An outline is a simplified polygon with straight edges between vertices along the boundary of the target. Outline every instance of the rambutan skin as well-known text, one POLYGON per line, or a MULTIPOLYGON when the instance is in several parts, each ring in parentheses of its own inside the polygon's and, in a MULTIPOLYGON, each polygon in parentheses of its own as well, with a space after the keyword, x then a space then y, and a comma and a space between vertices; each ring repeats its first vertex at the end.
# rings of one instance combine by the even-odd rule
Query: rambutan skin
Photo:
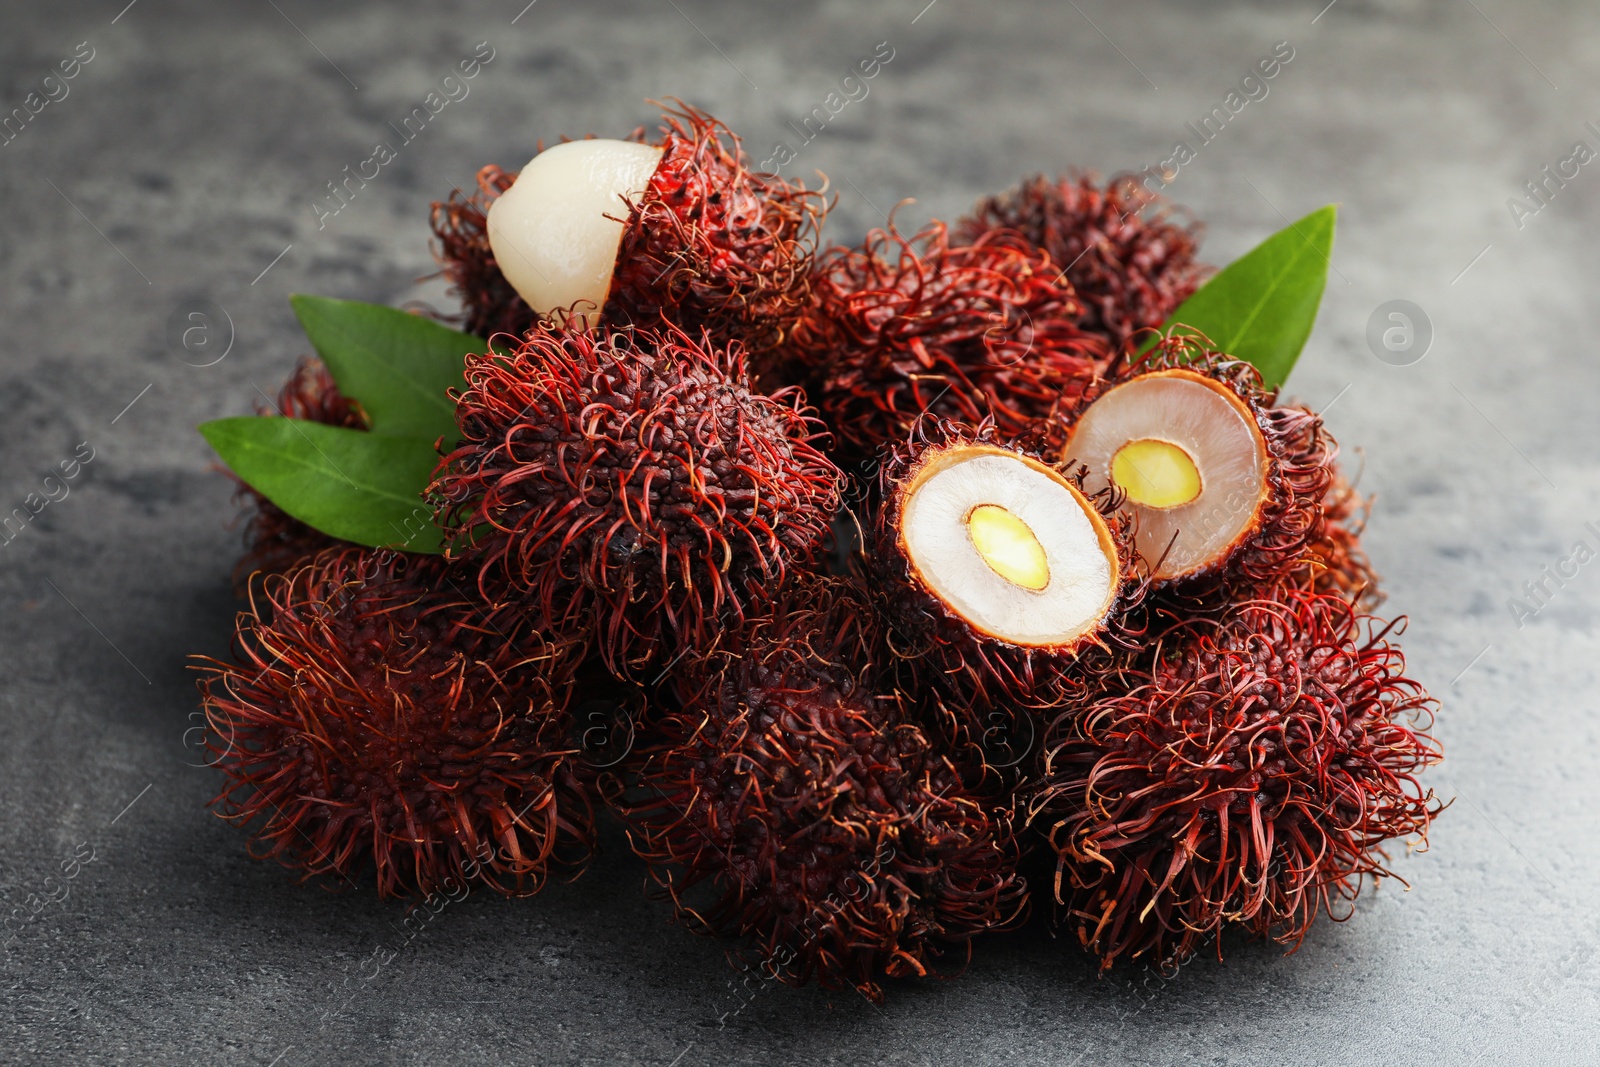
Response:
MULTIPOLYGON (((899 542, 905 502, 899 488, 911 482, 919 465, 936 452, 965 445, 993 445, 1038 459, 1019 445, 1005 442, 990 419, 972 428, 952 420, 923 419, 905 444, 891 451, 879 471, 881 505, 874 512, 861 565, 891 630, 890 644, 903 686, 931 696, 943 741, 964 750, 989 748, 983 739, 997 730, 1006 737, 1032 739, 1044 712, 1080 706, 1102 689, 1102 676, 1117 669, 1142 649, 1146 625, 1142 604, 1148 586, 1129 539, 1129 520, 1117 510, 1121 500, 1110 490, 1088 498, 1109 529, 1118 554, 1118 591, 1103 625, 1067 647, 1033 647, 1015 644, 978 631, 950 607, 917 575, 899 542)), ((1081 490, 1082 472, 1062 475, 1081 490)))
MULTIPOLYGON (((232 572, 236 591, 243 598, 253 575, 266 576, 285 573, 325 549, 343 543, 290 516, 237 477, 236 501, 248 517, 243 538, 247 550, 232 572)), ((256 414, 264 416, 278 415, 340 427, 365 430, 368 424, 360 405, 340 392, 331 374, 319 358, 308 356, 301 358, 273 402, 256 404, 256 414)))
POLYGON ((1299 584, 1313 591, 1335 593, 1352 601, 1359 610, 1370 612, 1382 603, 1384 596, 1379 585, 1379 578, 1361 544, 1360 537, 1372 509, 1372 500, 1361 496, 1335 467, 1322 504, 1322 515, 1307 543, 1307 563, 1299 584))
POLYGON ((683 648, 704 649, 792 571, 810 568, 840 501, 841 474, 822 453, 820 428, 792 389, 767 396, 750 390, 740 349, 712 349, 681 331, 550 329, 540 327, 512 355, 469 356, 457 413, 462 442, 441 464, 431 491, 442 501, 437 520, 455 537, 449 552, 477 569, 485 589, 504 581, 545 625, 565 631, 594 625, 605 662, 618 672, 683 648))
POLYGON ((1010 231, 1046 253, 1064 272, 1084 309, 1080 322, 1084 329, 1107 339, 1113 351, 1123 351, 1138 330, 1160 327, 1212 270, 1194 259, 1202 227, 1180 219, 1163 198, 1143 187, 1135 174, 1116 175, 1102 186, 1092 174, 1074 174, 1051 180, 1041 176, 1032 177, 1006 193, 981 200, 958 227, 958 239, 972 243, 995 231, 1010 231))
POLYGON ((945 225, 937 222, 909 240, 895 231, 873 230, 859 249, 835 248, 823 255, 816 274, 817 308, 801 326, 792 349, 810 371, 809 389, 844 450, 852 456, 870 460, 883 449, 904 442, 925 412, 973 424, 992 417, 1003 436, 1019 432, 1080 392, 1111 355, 1104 342, 1076 325, 1083 309, 1057 266, 1009 234, 989 234, 968 245, 953 245, 945 225))
POLYGON ((1164 635, 1138 679, 1108 694, 1085 714, 1059 718, 1046 737, 1044 776, 1030 803, 1030 824, 1045 832, 1058 859, 1057 896, 1084 946, 1108 969, 1119 960, 1143 958, 1170 970, 1229 925, 1297 947, 1320 911, 1339 919, 1338 907, 1352 903, 1367 877, 1392 877, 1382 846, 1395 838, 1425 838, 1440 807, 1415 776, 1441 754, 1429 733, 1435 702, 1404 673, 1403 656, 1387 639, 1397 626, 1362 616, 1342 597, 1280 589, 1275 599, 1242 602, 1219 620, 1196 620, 1164 635))
POLYGON ((825 207, 823 196, 776 175, 751 172, 738 138, 721 121, 680 101, 665 112, 658 142, 664 154, 645 192, 629 213, 605 310, 606 322, 648 324, 661 317, 693 332, 706 331, 720 344, 739 341, 759 378, 812 303, 811 268, 825 207))
POLYGON ((580 869, 592 849, 592 773, 577 756, 567 708, 579 647, 539 635, 514 611, 468 600, 439 558, 344 547, 327 551, 293 572, 264 580, 238 621, 232 661, 197 662, 213 760, 228 782, 214 803, 219 816, 250 831, 252 854, 277 861, 309 878, 329 876, 351 885, 372 872, 380 896, 424 897, 466 881, 522 896, 539 890, 551 868, 580 869))
POLYGON ((442 274, 461 303, 461 314, 443 317, 470 334, 485 338, 504 333, 518 338, 533 326, 538 317, 511 285, 499 268, 488 238, 487 212, 492 203, 513 184, 518 174, 487 164, 476 173, 476 192, 468 194, 456 188, 446 200, 432 203, 430 222, 436 243, 435 254, 442 274))
MULTIPOLYGON (((609 294, 602 310, 602 326, 657 326, 662 319, 695 334, 708 331, 720 346, 739 341, 756 371, 765 370, 811 303, 811 268, 826 203, 822 195, 776 175, 752 172, 738 139, 721 121, 681 101, 666 109, 655 144, 662 149, 662 158, 637 204, 616 204, 616 218, 627 216, 609 294)), ((519 338, 532 328, 538 317, 509 284, 497 265, 487 234, 487 210, 518 176, 490 165, 479 171, 475 194, 457 193, 433 205, 432 222, 441 270, 462 302, 460 321, 466 331, 485 337, 504 332, 519 338)), ((628 139, 644 142, 642 128, 628 139)))
POLYGON ((696 930, 751 939, 767 974, 795 986, 813 979, 826 988, 856 988, 876 1003, 882 1000, 881 978, 939 974, 941 958, 952 951, 964 966, 973 936, 1020 922, 1026 910, 1026 886, 1016 873, 1016 847, 1007 815, 990 812, 965 790, 955 769, 913 722, 908 696, 882 684, 882 630, 866 592, 849 579, 815 579, 800 583, 741 629, 733 645, 687 661, 674 675, 675 708, 664 717, 639 766, 638 785, 619 801, 634 846, 683 922, 696 930))

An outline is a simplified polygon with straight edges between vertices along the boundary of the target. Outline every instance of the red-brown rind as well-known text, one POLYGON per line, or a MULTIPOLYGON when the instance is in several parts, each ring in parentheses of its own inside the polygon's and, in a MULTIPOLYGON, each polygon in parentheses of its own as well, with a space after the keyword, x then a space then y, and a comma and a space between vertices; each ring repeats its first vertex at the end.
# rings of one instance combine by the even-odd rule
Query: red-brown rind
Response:
POLYGON ((536 892, 553 869, 579 870, 592 850, 591 772, 578 757, 567 709, 571 674, 582 651, 571 643, 548 640, 529 626, 522 614, 469 600, 439 558, 345 547, 328 551, 290 574, 266 578, 238 620, 232 659, 198 662, 212 761, 228 782, 214 803, 219 815, 250 832, 251 852, 336 888, 368 880, 382 896, 426 897, 470 883, 517 896, 536 892))
POLYGON ((1231 926, 1296 947, 1319 913, 1342 919, 1367 878, 1392 877, 1383 845, 1403 837, 1423 841, 1440 805, 1418 783, 1416 774, 1441 756, 1429 733, 1435 702, 1404 673, 1404 657, 1387 638, 1397 627, 1358 614, 1343 597, 1280 589, 1276 598, 1240 603, 1220 619, 1195 621, 1169 632, 1157 646, 1141 679, 1104 697, 1086 714, 1060 717, 1047 736, 1044 778, 1031 802, 1031 823, 1045 832, 1058 860, 1057 893, 1067 923, 1104 968, 1134 958, 1173 968, 1231 926))
POLYGON ((621 803, 635 848, 685 926, 747 940, 764 975, 795 985, 814 980, 826 988, 854 988, 878 1003, 884 978, 953 973, 966 963, 973 936, 1020 922, 1027 904, 1008 817, 988 809, 966 791, 955 768, 916 724, 907 695, 884 684, 882 629, 866 593, 848 579, 814 579, 796 586, 761 616, 751 618, 725 649, 684 662, 672 682, 678 707, 664 718, 641 764, 638 787, 621 803))
POLYGON ((1042 250, 1062 269, 1084 308, 1080 321, 1084 329, 1107 339, 1113 351, 1122 351, 1139 330, 1159 327, 1212 271, 1194 259, 1202 228, 1141 183, 1135 174, 1116 175, 1102 186, 1092 173, 1049 178, 1037 175, 1002 195, 984 198, 958 226, 958 239, 971 242, 997 231, 1009 231, 1042 250))
POLYGON ((509 589, 546 628, 566 633, 594 628, 600 652, 612 670, 623 672, 653 659, 707 648, 794 572, 812 568, 839 503, 841 475, 821 451, 821 430, 792 389, 768 396, 751 391, 740 350, 715 349, 681 331, 540 329, 509 355, 469 355, 457 413, 461 443, 441 464, 431 491, 441 503, 437 520, 453 536, 449 551, 477 571, 484 590, 509 589))

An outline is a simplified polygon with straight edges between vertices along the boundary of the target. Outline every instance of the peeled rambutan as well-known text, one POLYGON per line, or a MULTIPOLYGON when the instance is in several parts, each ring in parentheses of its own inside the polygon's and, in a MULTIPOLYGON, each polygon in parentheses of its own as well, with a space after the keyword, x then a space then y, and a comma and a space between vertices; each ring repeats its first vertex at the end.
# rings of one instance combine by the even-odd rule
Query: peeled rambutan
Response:
POLYGON ((792 571, 809 568, 827 536, 840 498, 841 474, 818 448, 821 430, 792 389, 768 396, 751 391, 740 348, 715 349, 679 330, 596 329, 536 327, 513 354, 469 356, 457 416, 462 440, 437 471, 433 491, 442 501, 437 520, 455 538, 448 551, 476 568, 486 586, 503 582, 532 605, 543 624, 564 630, 594 625, 601 655, 613 670, 623 671, 659 655, 703 649, 792 571))
POLYGON ((813 978, 826 988, 855 988, 877 1003, 882 1001, 881 978, 944 974, 965 964, 973 936, 1019 922, 1026 910, 1026 887, 1016 872, 1016 848, 1007 816, 992 812, 966 791, 955 769, 914 722, 908 695, 884 684, 883 635, 868 595, 850 579, 811 579, 793 586, 717 651, 689 659, 673 674, 677 708, 663 719, 641 763, 637 786, 618 800, 635 847, 683 923, 697 930, 753 940, 765 973, 795 986, 813 978), (953 969, 942 964, 949 952, 960 958, 953 969))
POLYGON ((906 686, 937 699, 949 742, 968 748, 997 726, 1010 737, 1031 737, 1033 725, 993 718, 1073 705, 1098 691, 1098 677, 1139 649, 1142 624, 1137 610, 1144 588, 1114 492, 1085 496, 1079 478, 1066 475, 1015 446, 1000 445, 991 422, 970 431, 956 423, 925 420, 907 445, 894 451, 879 472, 883 501, 869 536, 865 567, 893 633, 892 646, 906 686))
POLYGON ((252 852, 313 877, 331 875, 349 884, 373 870, 378 894, 424 897, 465 880, 518 896, 538 891, 552 867, 580 868, 592 849, 592 774, 579 759, 567 707, 578 648, 533 631, 521 612, 468 600, 439 558, 347 548, 327 551, 293 572, 265 579, 238 620, 233 661, 203 660, 198 665, 214 763, 228 779, 215 804, 221 817, 251 831, 252 852))
POLYGON ((479 173, 477 195, 434 205, 433 223, 444 271, 462 298, 469 330, 523 334, 540 315, 579 315, 607 325, 652 325, 660 316, 692 332, 709 331, 720 343, 738 339, 757 364, 781 344, 810 301, 810 266, 824 207, 823 196, 774 175, 753 173, 736 137, 722 123, 689 105, 666 110, 657 140, 647 144, 641 131, 631 140, 588 139, 564 142, 540 151, 518 176, 490 167, 479 173))
MULTIPOLYGON (((246 594, 252 575, 265 576, 284 573, 328 547, 343 543, 292 517, 240 479, 234 497, 248 517, 244 533, 245 554, 234 567, 235 590, 242 596, 246 594)), ((272 403, 257 403, 256 414, 301 419, 338 427, 366 430, 367 420, 357 403, 340 392, 329 371, 319 358, 302 357, 272 403)))
POLYGON ((1397 627, 1361 615, 1340 596, 1280 590, 1276 599, 1243 602, 1219 619, 1192 621, 1165 634, 1138 683, 1107 695, 1084 715, 1061 717, 1047 734, 1044 777, 1031 803, 1030 822, 1045 831, 1058 859, 1056 894, 1084 946, 1108 968, 1120 959, 1144 959, 1173 968, 1229 925, 1296 947, 1319 912, 1343 919, 1367 877, 1392 877, 1382 845, 1395 838, 1425 839, 1431 820, 1441 809, 1415 776, 1441 755, 1428 730, 1435 702, 1404 674, 1403 654, 1386 639, 1397 627))
POLYGON ((1059 459, 1088 468, 1085 485, 1091 491, 1113 486, 1124 493, 1123 508, 1135 521, 1134 545, 1168 595, 1194 605, 1224 605, 1282 581, 1302 565, 1318 527, 1338 448, 1316 414, 1300 407, 1275 404, 1276 394, 1264 389, 1253 366, 1208 349, 1202 338, 1174 332, 1141 357, 1121 362, 1088 390, 1069 417, 1059 459))
POLYGON ((924 413, 974 424, 991 417, 1003 436, 1018 432, 1051 413, 1063 399, 1079 394, 1110 354, 1103 341, 1078 328, 1082 305, 1047 257, 1006 234, 987 235, 968 245, 952 245, 943 223, 936 223, 909 240, 893 230, 871 232, 859 249, 835 248, 823 256, 818 268, 817 307, 797 331, 793 351, 809 368, 809 390, 845 450, 871 460, 883 448, 903 443, 924 413))
POLYGON ((1007 193, 981 200, 958 228, 960 240, 976 241, 997 230, 1012 232, 1045 251, 1065 274, 1083 307, 1082 327, 1108 340, 1113 351, 1122 351, 1138 330, 1160 327, 1174 310, 1196 290, 1211 270, 1194 259, 1201 228, 1197 223, 1181 219, 1163 198, 1143 187, 1135 175, 1118 175, 1102 186, 1091 173, 1049 179, 1037 175, 1007 193))

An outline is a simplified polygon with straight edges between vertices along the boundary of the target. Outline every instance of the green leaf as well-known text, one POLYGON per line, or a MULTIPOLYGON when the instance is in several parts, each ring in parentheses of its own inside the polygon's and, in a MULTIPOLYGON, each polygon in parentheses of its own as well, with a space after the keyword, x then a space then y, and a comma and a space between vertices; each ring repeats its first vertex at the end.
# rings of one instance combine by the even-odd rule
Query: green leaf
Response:
POLYGON ((1281 386, 1294 366, 1312 330, 1326 282, 1334 236, 1336 207, 1328 204, 1271 236, 1214 276, 1174 312, 1163 329, 1179 324, 1204 333, 1221 351, 1255 365, 1269 389, 1281 386))
POLYGON ((372 433, 422 437, 431 442, 442 436, 447 446, 458 440, 454 406, 446 390, 464 387, 464 355, 487 350, 486 341, 448 328, 417 315, 378 305, 303 295, 291 296, 292 306, 315 350, 327 365, 342 393, 359 401, 371 420, 372 433))
POLYGON ((200 432, 237 475, 288 514, 333 537, 373 547, 391 547, 413 552, 440 553, 442 533, 432 522, 432 509, 421 498, 438 458, 430 439, 382 435, 279 416, 246 416, 215 420, 200 425, 200 432))

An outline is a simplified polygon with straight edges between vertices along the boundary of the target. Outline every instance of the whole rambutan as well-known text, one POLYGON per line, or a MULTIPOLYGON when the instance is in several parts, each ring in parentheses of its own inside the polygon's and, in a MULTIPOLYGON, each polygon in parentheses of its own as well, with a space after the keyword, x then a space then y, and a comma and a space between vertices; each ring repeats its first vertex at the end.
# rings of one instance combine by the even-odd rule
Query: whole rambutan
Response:
MULTIPOLYGON (((1001 445, 990 421, 971 431, 955 423, 924 420, 912 440, 892 453, 879 472, 883 500, 868 538, 866 567, 894 635, 892 645, 907 686, 934 695, 957 729, 950 739, 977 742, 997 725, 993 712, 1030 714, 1072 706, 1098 691, 1098 678, 1139 649, 1143 623, 1138 607, 1145 587, 1115 492, 1103 490, 1092 499, 1083 492, 1080 477, 1068 476, 1014 445, 1001 445)), ((1032 736, 1031 725, 998 723, 1014 736, 1032 736)))
MULTIPOLYGON (((246 552, 234 567, 235 590, 242 596, 246 595, 252 575, 265 576, 284 573, 324 549, 342 543, 291 516, 240 479, 234 496, 248 518, 244 533, 246 552)), ((257 415, 276 415, 354 429, 367 429, 367 419, 357 403, 341 393, 326 366, 318 358, 302 357, 274 401, 256 404, 257 415)))
POLYGON ((965 789, 955 769, 914 722, 907 695, 883 684, 883 635, 867 593, 848 579, 811 579, 793 587, 716 652, 688 659, 673 675, 678 708, 663 718, 641 765, 637 786, 619 800, 634 846, 685 924, 696 930, 751 939, 766 975, 797 985, 813 978, 826 988, 856 988, 876 1003, 882 1000, 881 978, 948 973, 940 957, 953 952, 964 965, 974 936, 1019 922, 1027 908, 1025 886, 1015 872, 1016 850, 1007 816, 990 812, 965 789))
POLYGON ((997 230, 1013 232, 1032 245, 1044 250, 1065 274, 1083 306, 1082 328, 1107 339, 1113 351, 1122 351, 1137 331, 1161 326, 1172 312, 1196 290, 1211 270, 1194 259, 1201 226, 1181 218, 1163 198, 1143 187, 1136 175, 1118 175, 1102 187, 1091 173, 1049 179, 1037 175, 1003 195, 984 198, 959 226, 959 239, 973 242, 997 230))
POLYGON ((1109 694, 1085 715, 1061 717, 1047 736, 1043 781, 1031 803, 1031 824, 1044 830, 1058 858, 1057 895, 1083 944, 1107 969, 1120 959, 1142 958, 1173 968, 1229 925, 1296 947, 1317 915, 1353 902, 1367 876, 1391 877, 1382 845, 1400 837, 1425 839, 1431 820, 1441 809, 1415 775, 1441 755, 1428 733, 1434 702, 1404 674, 1403 656, 1386 638, 1396 627, 1361 615, 1339 596, 1280 590, 1277 600, 1245 601, 1218 620, 1193 621, 1163 637, 1141 682, 1109 694))
POLYGON ((794 570, 808 568, 824 542, 840 498, 841 474, 818 449, 820 428, 792 389, 765 396, 750 389, 740 349, 715 349, 679 330, 599 329, 536 327, 513 354, 469 356, 457 415, 462 440, 437 471, 433 491, 442 501, 438 521, 455 538, 448 551, 476 568, 487 585, 503 582, 530 604, 544 624, 564 630, 594 624, 602 656, 614 671, 707 645, 794 570))
POLYGON ((797 332, 792 350, 809 368, 810 392, 843 447, 855 457, 873 460, 883 448, 902 444, 925 412, 973 424, 991 417, 1003 436, 1019 432, 1083 389, 1110 354, 1103 341, 1077 327, 1082 305, 1047 257, 1005 234, 988 235, 969 245, 952 245, 943 223, 937 223, 909 240, 893 230, 871 232, 859 249, 835 248, 823 256, 818 268, 816 308, 797 332))
POLYGON ((349 548, 329 550, 293 572, 266 579, 238 620, 233 661, 203 660, 198 666, 214 764, 228 779, 215 804, 221 817, 251 831, 252 852, 313 877, 331 875, 349 884, 373 870, 379 895, 426 896, 465 879, 511 895, 536 892, 553 866, 580 867, 592 850, 591 774, 577 757, 567 707, 577 647, 548 639, 526 625, 522 612, 469 601, 439 558, 349 548))
POLYGON ((1318 527, 1338 448, 1317 415, 1303 408, 1277 404, 1253 367, 1209 349, 1203 339, 1174 331, 1143 356, 1121 362, 1089 389, 1066 420, 1066 440, 1058 449, 1061 461, 1087 467, 1085 485, 1091 492, 1112 486, 1124 493, 1123 508, 1135 521, 1134 543, 1166 597, 1194 606, 1222 606, 1282 581, 1303 564, 1318 527))
POLYGON ((653 325, 659 316, 695 333, 705 330, 722 343, 738 339, 758 365, 783 341, 810 301, 810 265, 824 206, 822 195, 773 175, 752 173, 737 138, 717 119, 683 104, 666 110, 657 140, 646 143, 641 131, 627 142, 590 138, 543 148, 518 176, 490 167, 479 173, 477 194, 434 205, 433 219, 443 270, 462 298, 468 330, 523 334, 540 315, 576 314, 609 325, 653 325))

